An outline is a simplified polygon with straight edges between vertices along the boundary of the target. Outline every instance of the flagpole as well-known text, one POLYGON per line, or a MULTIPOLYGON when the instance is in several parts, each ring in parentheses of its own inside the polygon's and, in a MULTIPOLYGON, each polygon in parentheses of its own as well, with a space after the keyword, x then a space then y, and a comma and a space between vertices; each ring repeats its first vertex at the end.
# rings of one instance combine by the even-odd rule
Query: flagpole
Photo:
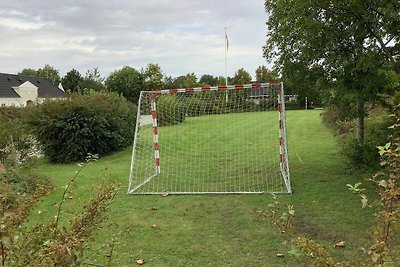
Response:
MULTIPOLYGON (((225 79, 226 79, 225 84, 227 87, 228 83, 227 68, 227 56, 228 44, 227 29, 225 26, 224 30, 225 28, 225 79)), ((228 89, 226 92, 226 96, 225 99, 227 103, 228 101, 228 89)))
POLYGON ((228 83, 227 68, 227 56, 228 42, 227 33, 227 29, 225 26, 224 30, 225 28, 225 72, 226 84, 225 84, 227 87, 228 83))

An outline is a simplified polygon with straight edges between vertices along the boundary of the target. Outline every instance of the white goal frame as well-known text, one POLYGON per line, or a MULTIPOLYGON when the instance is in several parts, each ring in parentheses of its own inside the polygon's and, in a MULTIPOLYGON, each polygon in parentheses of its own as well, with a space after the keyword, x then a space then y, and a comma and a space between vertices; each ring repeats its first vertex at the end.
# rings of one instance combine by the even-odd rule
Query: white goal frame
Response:
POLYGON ((137 115, 132 150, 128 189, 127 194, 138 195, 169 194, 248 194, 283 193, 292 193, 290 178, 286 123, 285 99, 283 83, 255 83, 253 84, 246 84, 222 86, 208 86, 189 88, 172 89, 148 91, 141 91, 138 103, 137 115), (276 108, 278 117, 277 121, 279 134, 279 154, 277 153, 279 157, 279 173, 284 185, 285 190, 281 191, 267 191, 263 190, 251 191, 171 191, 143 192, 139 190, 162 173, 163 167, 161 163, 163 147, 159 145, 159 132, 157 106, 157 97, 164 95, 173 95, 181 93, 220 91, 240 90, 243 89, 250 89, 254 90, 259 89, 267 90, 272 89, 276 90, 277 106, 276 108), (144 124, 150 124, 150 121, 143 122, 144 116, 149 120, 150 116, 141 114, 142 109, 144 104, 150 105, 151 122, 153 143, 153 166, 154 172, 142 181, 138 181, 134 175, 134 169, 139 167, 136 161, 138 135, 140 128, 144 124), (142 103, 144 94, 151 95, 149 103, 142 103))

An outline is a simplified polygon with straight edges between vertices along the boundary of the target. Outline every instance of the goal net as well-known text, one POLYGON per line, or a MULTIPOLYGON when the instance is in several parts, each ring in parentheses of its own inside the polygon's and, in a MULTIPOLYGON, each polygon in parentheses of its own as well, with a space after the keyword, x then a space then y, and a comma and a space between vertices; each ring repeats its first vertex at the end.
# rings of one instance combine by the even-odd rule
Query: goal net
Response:
POLYGON ((286 133, 284 92, 282 84, 264 83, 253 84, 146 91, 141 92, 138 105, 137 119, 133 147, 128 190, 128 194, 223 194, 236 193, 240 194, 253 193, 291 193, 286 133))

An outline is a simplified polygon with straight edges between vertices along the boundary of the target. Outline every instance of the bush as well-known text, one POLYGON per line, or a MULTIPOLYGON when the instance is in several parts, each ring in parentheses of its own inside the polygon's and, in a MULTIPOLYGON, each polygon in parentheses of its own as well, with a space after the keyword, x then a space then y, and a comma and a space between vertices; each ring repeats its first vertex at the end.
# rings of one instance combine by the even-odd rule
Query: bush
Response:
POLYGON ((20 203, 21 197, 25 195, 31 195, 40 191, 45 193, 50 191, 52 187, 50 180, 45 176, 34 173, 26 169, 17 168, 19 169, 11 168, 6 172, 0 175, 0 211, 3 212, 7 211, 7 210, 16 208, 20 203))
POLYGON ((380 145, 372 141, 368 140, 363 143, 359 143, 354 139, 350 139, 344 146, 342 149, 342 154, 345 155, 348 160, 349 165, 354 167, 361 168, 370 167, 375 168, 373 167, 378 167, 379 163, 379 155, 377 152, 377 145, 380 145))
POLYGON ((103 155, 127 147, 133 139, 136 110, 134 105, 115 93, 104 93, 92 92, 86 95, 73 94, 67 100, 48 101, 40 105, 33 107, 28 118, 28 122, 32 127, 37 139, 40 143, 46 156, 53 162, 60 163, 66 163, 84 160, 89 153, 103 155))
POLYGON ((43 186, 47 186, 51 183, 46 176, 40 175, 32 172, 28 170, 21 169, 17 169, 13 168, 4 173, 0 177, 0 182, 4 183, 10 186, 12 190, 18 193, 25 194, 29 194, 35 192, 39 187, 43 186))
POLYGON ((324 111, 321 115, 322 120, 329 128, 333 129, 335 134, 338 135, 341 147, 341 152, 346 158, 350 167, 363 168, 377 168, 379 165, 379 155, 377 152, 377 146, 388 142, 388 127, 393 123, 391 119, 389 119, 385 110, 378 106, 371 107, 368 115, 365 119, 365 135, 363 143, 359 143, 354 138, 356 127, 356 122, 354 119, 350 120, 346 119, 344 112, 337 107, 331 106, 324 110, 324 111))
POLYGON ((23 121, 25 110, 22 108, 8 108, 0 108, 0 162, 4 163, 8 166, 13 166, 17 163, 25 162, 33 152, 35 149, 35 141, 30 134, 28 129, 23 121))
MULTIPOLYGON (((380 160, 377 147, 388 142, 389 132, 389 126, 393 124, 392 120, 388 118, 383 111, 378 109, 373 112, 366 120, 365 131, 365 136, 364 143, 361 144, 357 142, 357 140, 350 138, 345 142, 341 152, 347 157, 350 166, 361 168, 378 168, 380 160)), ((343 129, 342 125, 339 129, 343 129)), ((342 124, 346 125, 345 123, 342 124)))

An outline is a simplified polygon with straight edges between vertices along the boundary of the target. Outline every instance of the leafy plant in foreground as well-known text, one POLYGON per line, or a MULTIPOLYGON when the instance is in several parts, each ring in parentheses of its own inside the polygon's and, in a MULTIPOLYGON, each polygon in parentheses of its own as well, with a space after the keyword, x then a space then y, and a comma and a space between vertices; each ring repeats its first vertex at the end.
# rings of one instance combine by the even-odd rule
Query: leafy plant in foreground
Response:
MULTIPOLYGON (((95 230, 104 218, 107 209, 117 193, 118 188, 117 183, 103 184, 97 193, 84 204, 83 212, 70 220, 70 226, 66 227, 59 224, 63 204, 72 184, 78 176, 81 171, 85 168, 86 164, 81 164, 79 168, 71 179, 69 183, 65 188, 60 202, 55 220, 46 224, 38 223, 30 227, 17 228, 25 220, 32 205, 22 205, 17 208, 22 210, 18 210, 10 215, 8 220, 1 224, 0 247, 0 266, 77 266, 81 265, 84 258, 83 253, 83 245, 86 240, 95 230)), ((87 163, 95 159, 93 156, 87 157, 87 163)), ((112 259, 109 259, 109 265, 112 259)))

